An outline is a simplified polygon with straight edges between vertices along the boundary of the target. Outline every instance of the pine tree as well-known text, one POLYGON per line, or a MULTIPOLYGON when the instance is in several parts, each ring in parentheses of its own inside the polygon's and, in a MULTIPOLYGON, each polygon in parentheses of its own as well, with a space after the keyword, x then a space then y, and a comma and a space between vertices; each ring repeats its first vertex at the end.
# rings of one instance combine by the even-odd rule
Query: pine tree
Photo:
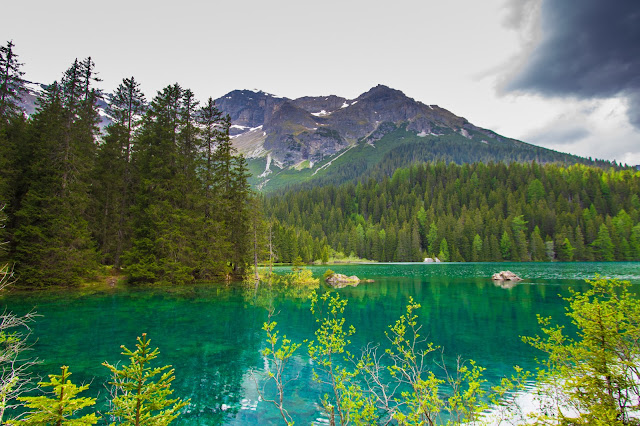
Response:
POLYGON ((435 255, 435 254, 437 250, 437 246, 436 245, 438 237, 438 228, 435 222, 432 222, 430 225, 428 235, 427 233, 428 249, 428 253, 431 255, 435 255))
POLYGON ((195 235, 197 226, 193 220, 195 213, 184 208, 185 198, 190 198, 193 194, 183 192, 186 177, 181 169, 183 162, 178 144, 182 93, 182 89, 178 84, 166 87, 154 98, 146 115, 133 154, 133 160, 135 164, 136 201, 132 208, 132 225, 134 230, 131 247, 123 256, 123 262, 131 281, 180 283, 192 281, 194 277, 195 262, 193 250, 196 242, 190 238, 195 235))
POLYGON ((524 261, 530 260, 530 256, 528 252, 528 244, 525 232, 527 228, 527 221, 524 220, 522 215, 518 215, 513 218, 511 222, 511 227, 513 234, 512 256, 513 260, 524 261))
POLYGON ((507 231, 504 231, 501 238, 500 243, 500 250, 502 257, 503 260, 511 260, 512 258, 512 241, 507 231))
POLYGON ((218 142, 222 137, 221 132, 226 131, 222 128, 223 122, 222 114, 215 104, 214 100, 210 97, 205 105, 201 107, 196 117, 196 120, 201 130, 201 135, 200 150, 202 154, 201 175, 201 180, 204 187, 205 195, 204 214, 206 218, 212 218, 212 211, 217 204, 217 193, 215 190, 214 154, 218 142))
POLYGON ((159 354, 158 348, 150 350, 150 341, 144 332, 141 337, 137 338, 136 350, 132 351, 124 346, 122 354, 129 358, 129 365, 123 365, 121 369, 106 362, 102 364, 112 372, 112 379, 110 383, 113 389, 112 407, 108 414, 114 419, 112 424, 137 426, 166 425, 170 423, 180 415, 179 410, 189 403, 178 398, 170 398, 172 392, 171 383, 175 378, 173 369, 168 365, 161 367, 152 367, 151 363, 159 354))
POLYGON ((474 237, 472 245, 472 255, 471 259, 473 262, 477 262, 483 259, 483 242, 481 238, 477 233, 474 237))
POLYGON ((443 238, 441 241, 438 256, 439 259, 444 262, 448 262, 450 259, 450 255, 448 245, 446 238, 443 238))
POLYGON ((539 227, 536 225, 533 232, 532 231, 530 243, 531 249, 530 249, 532 260, 538 262, 546 260, 545 247, 544 242, 541 236, 539 227))
POLYGON ((97 154, 96 165, 93 173, 95 182, 92 189, 94 223, 93 232, 105 263, 112 263, 118 269, 121 264, 121 256, 130 240, 131 231, 129 226, 131 204, 133 204, 133 180, 131 159, 134 141, 140 127, 142 115, 146 108, 145 98, 140 89, 139 83, 132 77, 123 80, 109 100, 107 111, 113 122, 106 128, 106 134, 97 154))
POLYGON ((29 137, 19 154, 23 161, 23 175, 24 186, 16 215, 13 252, 17 262, 16 269, 22 277, 20 283, 27 285, 73 285, 84 279, 92 277, 96 269, 96 255, 87 222, 90 184, 89 173, 95 151, 95 137, 97 114, 96 108, 97 94, 90 88, 91 76, 86 72, 82 73, 82 64, 76 60, 65 74, 62 84, 53 83, 38 101, 38 109, 32 120, 29 137))
MULTIPOLYGON (((231 264, 235 274, 241 274, 248 261, 248 257, 250 253, 248 202, 251 191, 248 182, 249 174, 246 161, 242 155, 236 154, 229 135, 231 120, 228 115, 221 120, 221 129, 217 134, 216 149, 212 158, 214 182, 214 190, 221 196, 215 218, 224 223, 228 231, 229 237, 228 241, 231 247, 231 264)), ((294 257, 298 255, 297 247, 295 253, 291 253, 294 257)))
POLYGON ((18 61, 18 56, 14 51, 14 45, 12 41, 8 41, 6 46, 0 46, 0 129, 10 121, 15 115, 21 115, 22 111, 20 105, 22 98, 26 93, 25 82, 21 77, 25 74, 20 69, 23 64, 18 61))
POLYGON ((640 260, 640 222, 632 228, 630 242, 631 250, 634 260, 640 260))
POLYGON ((20 105, 22 98, 26 92, 25 81, 21 78, 24 74, 20 69, 23 64, 18 62, 13 42, 9 41, 6 46, 0 46, 0 202, 3 206, 9 204, 6 212, 12 216, 16 208, 14 199, 20 185, 22 176, 20 162, 17 158, 16 152, 17 148, 23 145, 25 122, 24 114, 20 105))
POLYGON ((92 425, 97 423, 98 419, 95 413, 87 414, 80 417, 75 417, 76 413, 95 404, 95 398, 83 397, 77 397, 77 395, 87 389, 90 385, 77 386, 69 380, 71 374, 66 366, 61 366, 61 375, 49 375, 49 382, 42 382, 38 384, 44 388, 53 388, 49 393, 51 397, 46 395, 40 396, 20 397, 19 400, 23 401, 29 410, 27 415, 19 420, 9 420, 6 424, 13 425, 37 426, 48 425, 66 425, 71 426, 92 425))
POLYGON ((605 224, 602 224, 599 229, 597 238, 592 244, 598 260, 607 261, 614 261, 614 246, 611 239, 608 228, 605 224))

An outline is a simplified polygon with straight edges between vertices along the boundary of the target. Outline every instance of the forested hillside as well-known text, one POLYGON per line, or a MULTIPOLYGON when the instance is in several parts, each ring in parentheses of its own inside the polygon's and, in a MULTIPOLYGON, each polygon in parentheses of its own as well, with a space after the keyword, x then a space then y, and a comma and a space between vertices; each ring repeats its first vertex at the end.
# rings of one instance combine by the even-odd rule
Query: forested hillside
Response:
POLYGON ((0 200, 6 216, 3 239, 9 242, 5 255, 14 265, 21 286, 72 285, 96 276, 100 264, 122 267, 131 282, 183 282, 241 273, 251 257, 250 228, 253 214, 247 168, 243 156, 236 154, 229 137, 230 119, 219 112, 212 99, 200 105, 190 90, 175 84, 164 87, 148 104, 134 77, 124 79, 113 95, 106 97, 111 123, 102 135, 98 130, 99 115, 97 104, 102 95, 94 84, 99 81, 92 58, 73 62, 58 81, 49 84, 38 100, 36 113, 27 118, 20 108, 20 100, 25 91, 23 76, 12 42, 2 47, 0 69, 0 200))
MULTIPOLYGON (((301 229, 315 240, 326 240, 336 250, 377 261, 420 261, 425 257, 437 257, 444 261, 503 261, 640 260, 640 171, 603 169, 581 165, 566 166, 531 163, 478 163, 461 165, 440 162, 397 169, 391 178, 367 179, 360 182, 313 188, 266 198, 266 208, 280 223, 301 229)), ((295 246, 284 250, 295 251, 295 246)))
MULTIPOLYGON (((385 130, 389 132, 374 142, 363 140, 352 146, 341 155, 318 163, 316 169, 285 169, 270 177, 269 185, 261 189, 266 192, 286 189, 296 191, 301 187, 308 188, 330 184, 338 185, 362 177, 372 177, 379 180, 386 175, 390 176, 396 169, 409 166, 416 163, 444 161, 459 164, 478 162, 519 162, 558 163, 566 165, 581 164, 602 167, 617 167, 617 164, 602 160, 581 157, 547 149, 510 139, 492 139, 492 143, 484 143, 480 141, 491 138, 477 131, 468 131, 473 140, 458 133, 442 130, 443 134, 421 136, 406 130, 406 126, 397 127, 391 123, 386 123, 385 130)), ((253 172, 252 184, 259 185, 260 180, 256 177, 265 169, 264 161, 249 160, 249 167, 253 172)))

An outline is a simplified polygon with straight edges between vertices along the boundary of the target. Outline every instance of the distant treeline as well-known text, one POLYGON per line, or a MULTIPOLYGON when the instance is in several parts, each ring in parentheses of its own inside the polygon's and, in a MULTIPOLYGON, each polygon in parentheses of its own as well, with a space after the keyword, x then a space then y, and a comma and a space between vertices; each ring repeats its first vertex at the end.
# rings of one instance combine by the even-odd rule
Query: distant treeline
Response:
POLYGON ((132 282, 183 282, 241 273, 251 258, 250 221, 261 217, 251 206, 251 195, 245 159, 234 152, 229 135, 230 119, 219 111, 211 98, 200 106, 192 91, 175 84, 164 87, 149 104, 134 78, 126 78, 111 96, 104 96, 94 86, 98 78, 92 58, 74 62, 58 81, 48 85, 37 101, 37 111, 28 118, 21 109, 21 100, 27 91, 11 41, 0 50, 0 199, 5 217, 2 241, 8 241, 6 255, 15 268, 20 285, 73 285, 96 276, 100 264, 123 267, 132 282), (100 132, 98 101, 104 98, 111 123, 100 132))
MULTIPOLYGON (((399 169, 390 177, 365 179, 361 182, 317 187, 266 198, 266 209, 281 224, 302 230, 307 239, 325 240, 336 250, 377 261, 419 261, 426 257, 438 257, 444 261, 585 261, 640 260, 640 171, 604 169, 582 165, 567 166, 531 163, 480 163, 460 165, 438 162, 399 169)), ((281 247, 287 257, 295 255, 296 246, 281 247)))

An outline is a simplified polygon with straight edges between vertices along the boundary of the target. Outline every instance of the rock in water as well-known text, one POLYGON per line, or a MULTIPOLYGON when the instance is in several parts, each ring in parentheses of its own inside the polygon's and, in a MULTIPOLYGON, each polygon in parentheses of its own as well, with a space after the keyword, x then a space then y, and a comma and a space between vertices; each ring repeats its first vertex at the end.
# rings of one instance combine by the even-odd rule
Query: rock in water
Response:
POLYGON ((342 288, 346 286, 357 286, 361 280, 356 276, 347 277, 347 275, 334 273, 326 278, 326 283, 335 288, 342 288))
POLYGON ((501 271, 497 273, 495 273, 492 277, 492 279, 498 281, 521 281, 522 279, 514 273, 510 271, 501 271))

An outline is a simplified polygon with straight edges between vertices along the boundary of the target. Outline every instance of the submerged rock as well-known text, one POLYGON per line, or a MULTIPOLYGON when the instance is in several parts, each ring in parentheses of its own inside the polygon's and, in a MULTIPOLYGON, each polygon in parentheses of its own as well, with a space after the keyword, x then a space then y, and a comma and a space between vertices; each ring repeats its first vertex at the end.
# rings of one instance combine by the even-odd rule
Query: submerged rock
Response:
POLYGON ((501 271, 497 273, 495 273, 492 277, 492 279, 496 281, 522 281, 522 278, 521 278, 514 273, 510 271, 501 271))
POLYGON ((334 288, 342 288, 346 286, 357 286, 361 282, 373 282, 373 280, 360 280, 356 275, 351 276, 347 276, 343 274, 334 273, 326 278, 325 280, 327 284, 334 288))

